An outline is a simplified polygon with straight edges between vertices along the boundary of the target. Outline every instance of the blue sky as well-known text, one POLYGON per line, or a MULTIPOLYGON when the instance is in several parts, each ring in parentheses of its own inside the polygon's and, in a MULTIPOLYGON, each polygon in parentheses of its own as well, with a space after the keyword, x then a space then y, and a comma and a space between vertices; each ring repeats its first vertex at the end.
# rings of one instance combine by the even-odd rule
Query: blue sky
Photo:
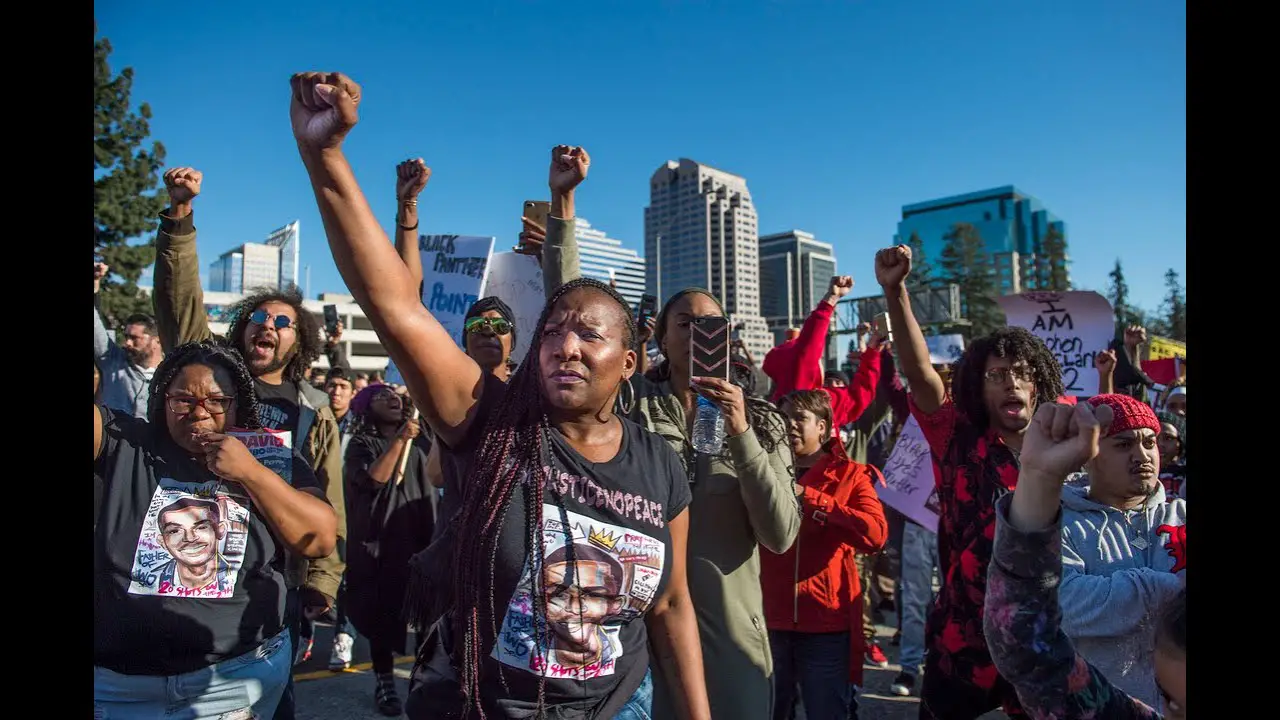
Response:
POLYGON ((421 204, 423 232, 495 235, 501 248, 516 241, 522 200, 545 197, 548 151, 555 143, 584 144, 593 156, 592 175, 579 193, 578 214, 641 252, 649 175, 667 159, 690 158, 747 177, 763 234, 799 227, 836 246, 840 271, 855 275, 855 295, 876 294, 872 254, 891 241, 904 204, 1009 184, 1038 197, 1067 224, 1075 285, 1104 292, 1114 260, 1121 258, 1134 300, 1151 311, 1160 305, 1166 268, 1186 274, 1186 3, 1161 0, 1022 2, 1012 0, 796 2, 464 2, 154 3, 115 1, 94 6, 100 34, 112 40, 112 69, 135 68, 134 100, 152 104, 152 136, 166 144, 168 165, 192 165, 205 171, 204 191, 197 204, 202 272, 219 253, 300 218, 303 264, 311 267, 310 293, 343 290, 288 126, 288 76, 300 70, 340 70, 363 84, 366 100, 346 149, 364 189, 388 229, 394 222, 394 164, 421 155, 434 170, 421 204))

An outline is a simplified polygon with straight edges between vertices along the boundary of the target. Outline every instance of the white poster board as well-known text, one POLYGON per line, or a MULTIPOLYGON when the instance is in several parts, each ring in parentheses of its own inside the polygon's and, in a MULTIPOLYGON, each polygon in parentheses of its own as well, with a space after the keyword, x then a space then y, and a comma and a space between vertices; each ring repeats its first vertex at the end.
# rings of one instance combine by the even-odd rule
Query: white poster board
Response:
POLYGON ((930 363, 936 365, 950 365, 959 359, 964 353, 964 339, 962 334, 948 334, 925 337, 930 356, 930 363))
POLYGON ((903 428, 884 468, 885 486, 877 486, 876 490, 881 501, 930 531, 937 532, 938 518, 938 501, 934 471, 930 448, 915 417, 911 416, 903 428))
POLYGON ((496 296, 510 307, 515 316, 516 334, 516 343, 512 350, 511 358, 518 363, 522 363, 529 348, 535 328, 545 305, 543 272, 538 262, 534 257, 513 252, 493 253, 489 261, 488 274, 482 296, 496 296))
MULTIPOLYGON (((482 295, 489 261, 495 241, 493 237, 450 235, 419 235, 419 249, 423 271, 422 302, 459 347, 463 347, 463 331, 466 312, 482 295)), ((393 384, 404 384, 400 373, 392 361, 386 370, 386 380, 393 384)))
POLYGON ((1042 339, 1054 355, 1062 369, 1062 378, 1065 396, 1088 397, 1098 394, 1098 376, 1093 364, 1097 353, 1107 348, 1114 335, 1114 320, 1112 307, 1105 297, 1093 291, 1072 291, 1068 292, 1033 292, 997 297, 997 302, 1006 315, 1009 326, 1024 327, 1042 339))

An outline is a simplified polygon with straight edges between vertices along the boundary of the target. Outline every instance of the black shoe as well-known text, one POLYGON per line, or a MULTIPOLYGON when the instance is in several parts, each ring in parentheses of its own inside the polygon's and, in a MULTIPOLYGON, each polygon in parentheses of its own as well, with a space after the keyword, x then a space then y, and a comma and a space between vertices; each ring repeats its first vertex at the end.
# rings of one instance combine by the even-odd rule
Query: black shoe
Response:
POLYGON ((915 676, 910 673, 904 671, 899 673, 893 681, 890 687, 890 692, 897 696, 906 697, 910 696, 914 688, 915 680, 915 676))
POLYGON ((387 680, 378 678, 375 693, 375 703, 379 712, 384 716, 397 717, 402 714, 403 708, 400 700, 397 695, 393 679, 387 680))
POLYGON ((901 640, 901 631, 896 631, 894 635, 891 640, 890 644, 895 647, 900 646, 901 640))

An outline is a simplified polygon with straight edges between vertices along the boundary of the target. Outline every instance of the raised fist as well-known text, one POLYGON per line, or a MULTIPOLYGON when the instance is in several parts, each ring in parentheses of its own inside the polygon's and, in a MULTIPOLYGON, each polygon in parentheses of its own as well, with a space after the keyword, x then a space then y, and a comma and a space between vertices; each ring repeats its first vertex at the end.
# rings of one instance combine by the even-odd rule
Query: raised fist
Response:
POLYGON ((576 146, 559 145, 553 148, 549 176, 549 187, 553 193, 564 194, 571 192, 587 177, 590 165, 590 156, 584 148, 576 146))
POLYGON ((854 282, 851 276, 833 276, 829 284, 828 295, 838 299, 843 297, 850 293, 854 285, 854 282))
POLYGON ((1094 363, 1097 370, 1103 375, 1112 375, 1115 371, 1117 360, 1116 355, 1114 350, 1105 350, 1097 353, 1094 363))
POLYGON ((1021 477, 1037 476, 1048 482, 1058 482, 1079 469, 1098 453, 1100 436, 1112 422, 1113 416, 1111 408, 1104 404, 1095 409, 1089 403, 1081 402, 1073 406, 1054 403, 1044 404, 1037 411, 1024 436, 1020 459, 1021 477))
POLYGON ((877 282, 886 290, 899 289, 911 270, 912 251, 908 246, 900 244, 894 247, 883 249, 877 252, 875 260, 875 271, 877 282))
POLYGON ((170 199, 171 207, 190 204, 200 192, 203 178, 202 172, 190 167, 178 167, 167 170, 162 177, 170 199))
POLYGON ((338 148, 347 134, 358 122, 357 107, 361 100, 361 87, 345 75, 338 73, 305 72, 293 75, 291 79, 291 92, 290 115, 293 132, 300 147, 318 150, 338 148))
POLYGON ((872 324, 868 322, 861 322, 856 326, 855 331, 857 336, 860 337, 870 334, 873 328, 872 324))
POLYGON ((416 199, 427 184, 431 173, 430 169, 421 158, 414 160, 407 160, 397 165, 397 179, 396 196, 399 201, 411 200, 416 199))
POLYGON ((101 280, 106 276, 109 269, 108 265, 104 263, 94 263, 94 290, 95 294, 99 292, 101 280))
POLYGON ((1124 342, 1127 347, 1133 348, 1147 341, 1147 334, 1145 328, 1137 325, 1131 325, 1124 330, 1124 342))

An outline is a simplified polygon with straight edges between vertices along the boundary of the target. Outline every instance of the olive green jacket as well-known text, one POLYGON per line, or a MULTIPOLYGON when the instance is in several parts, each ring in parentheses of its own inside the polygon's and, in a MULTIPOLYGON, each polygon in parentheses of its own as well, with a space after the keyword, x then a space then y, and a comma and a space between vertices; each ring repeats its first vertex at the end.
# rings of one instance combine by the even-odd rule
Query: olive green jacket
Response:
MULTIPOLYGON (((214 338, 209 326, 200 280, 193 213, 176 222, 162 214, 156 245, 155 283, 153 298, 157 326, 163 348, 167 352, 181 344, 214 338)), ((295 438, 295 446, 309 462, 338 518, 338 536, 345 539, 346 525, 342 467, 341 436, 336 418, 328 404, 327 396, 304 383, 299 383, 299 404, 317 414, 303 443, 295 438)), ((336 599, 345 565, 336 549, 328 557, 309 562, 290 553, 287 576, 290 587, 306 586, 323 594, 332 602, 336 599)))

